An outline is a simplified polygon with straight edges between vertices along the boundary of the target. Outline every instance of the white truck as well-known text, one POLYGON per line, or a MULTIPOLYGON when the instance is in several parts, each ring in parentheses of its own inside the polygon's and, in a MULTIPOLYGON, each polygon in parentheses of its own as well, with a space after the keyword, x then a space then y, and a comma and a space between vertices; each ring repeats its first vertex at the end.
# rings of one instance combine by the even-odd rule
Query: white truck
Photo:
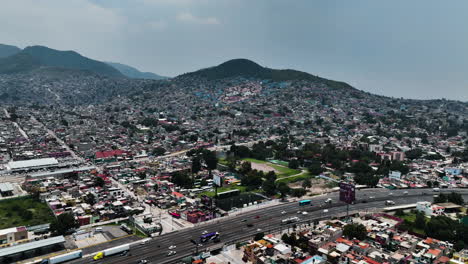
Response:
POLYGON ((292 217, 284 219, 281 222, 282 225, 296 222, 300 220, 298 217, 292 217))
POLYGON ((107 249, 97 253, 93 258, 94 260, 98 260, 108 256, 112 255, 126 251, 129 251, 130 249, 130 245, 128 244, 124 244, 126 245, 123 245, 107 249))
POLYGON ((82 250, 79 250, 75 251, 60 255, 46 259, 42 260, 41 264, 53 264, 62 263, 70 260, 77 259, 82 257, 82 250))

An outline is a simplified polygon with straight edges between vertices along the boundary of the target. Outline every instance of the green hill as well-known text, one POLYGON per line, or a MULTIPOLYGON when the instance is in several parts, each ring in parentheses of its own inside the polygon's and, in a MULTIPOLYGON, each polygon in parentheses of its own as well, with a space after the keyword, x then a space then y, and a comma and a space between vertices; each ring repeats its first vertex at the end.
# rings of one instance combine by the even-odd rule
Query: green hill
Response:
POLYGON ((0 58, 0 73, 9 74, 29 71, 33 70, 41 66, 40 62, 29 54, 20 52, 14 55, 4 58, 0 58))
POLYGON ((302 80, 325 83, 330 88, 348 88, 355 89, 347 83, 330 80, 309 74, 309 73, 288 69, 280 70, 267 68, 247 59, 232 59, 217 66, 199 70, 197 71, 180 75, 180 77, 198 77, 205 78, 209 80, 237 77, 254 78, 277 81, 302 80))
POLYGON ((0 58, 2 58, 14 55, 20 52, 21 50, 21 49, 15 46, 10 45, 0 44, 0 58))
POLYGON ((27 54, 31 56, 36 60, 43 66, 83 70, 87 70, 96 73, 108 76, 120 77, 124 77, 124 75, 114 68, 102 62, 90 59, 81 55, 76 52, 72 51, 62 51, 51 49, 47 47, 41 46, 31 46, 26 48, 19 54, 27 54))

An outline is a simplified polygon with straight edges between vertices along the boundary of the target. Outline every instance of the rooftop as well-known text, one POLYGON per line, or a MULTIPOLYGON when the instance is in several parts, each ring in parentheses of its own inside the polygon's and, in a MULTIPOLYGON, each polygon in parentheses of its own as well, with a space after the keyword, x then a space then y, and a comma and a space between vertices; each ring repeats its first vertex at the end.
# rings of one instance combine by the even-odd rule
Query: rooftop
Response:
POLYGON ((10 247, 8 247, 0 249, 0 257, 3 257, 35 249, 65 242, 65 240, 63 236, 56 236, 58 237, 54 237, 46 239, 18 245, 10 247))

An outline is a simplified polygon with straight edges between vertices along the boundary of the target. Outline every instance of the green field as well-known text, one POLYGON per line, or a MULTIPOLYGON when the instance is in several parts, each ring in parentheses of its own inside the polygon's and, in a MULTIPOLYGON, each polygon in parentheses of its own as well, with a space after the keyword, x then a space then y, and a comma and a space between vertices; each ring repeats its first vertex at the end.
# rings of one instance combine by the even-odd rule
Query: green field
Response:
POLYGON ((265 164, 273 168, 278 171, 277 177, 280 178, 286 177, 297 174, 301 173, 301 170, 293 169, 291 169, 287 167, 275 164, 265 161, 249 158, 245 158, 244 161, 248 161, 252 163, 263 164, 265 164))
POLYGON ((280 182, 284 182, 288 184, 291 183, 313 178, 314 176, 309 173, 310 172, 306 172, 304 173, 296 176, 285 178, 280 178, 276 181, 279 183, 280 182))
MULTIPOLYGON (((230 185, 226 185, 217 189, 218 193, 219 193, 236 189, 239 189, 241 193, 242 192, 245 192, 246 188, 246 186, 230 185)), ((203 195, 210 196, 208 197, 213 197, 215 196, 215 192, 213 191, 205 191, 200 194, 200 196, 203 195)))
MULTIPOLYGON (((412 213, 405 213, 405 215, 401 216, 396 216, 404 220, 406 220, 414 224, 414 223, 416 219, 416 214, 411 212, 412 213)), ((414 232, 424 235, 425 233, 425 231, 424 230, 413 226, 411 229, 414 232)), ((429 220, 430 219, 426 217, 425 219, 426 223, 426 225, 429 220)))
POLYGON ((15 198, 3 200, 0 201, 0 229, 21 226, 30 226, 48 223, 52 222, 53 216, 52 212, 49 208, 46 203, 39 202, 30 197, 22 197, 20 198, 15 198))

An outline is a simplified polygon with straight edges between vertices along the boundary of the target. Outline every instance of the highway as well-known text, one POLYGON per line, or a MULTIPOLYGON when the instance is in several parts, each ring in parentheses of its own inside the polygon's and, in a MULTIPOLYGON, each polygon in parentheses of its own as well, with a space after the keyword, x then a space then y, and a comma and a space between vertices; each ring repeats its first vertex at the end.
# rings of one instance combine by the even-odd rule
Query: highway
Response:
MULTIPOLYGON (((128 256, 111 256, 95 262, 100 264, 111 263, 136 263, 142 259, 146 259, 150 263, 175 263, 182 258, 195 252, 195 246, 189 239, 198 240, 203 231, 220 233, 221 243, 215 244, 206 242, 198 251, 202 251, 208 248, 213 249, 222 247, 224 243, 232 244, 238 240, 252 238, 257 232, 264 232, 279 231, 281 227, 286 230, 287 226, 281 226, 281 220, 293 216, 298 216, 304 222, 346 214, 346 206, 338 201, 338 192, 326 195, 311 198, 312 205, 299 206, 297 202, 290 202, 234 216, 221 218, 216 221, 177 231, 157 237, 143 245, 137 244, 132 247, 128 256), (177 255, 167 256, 170 245, 176 245, 177 255), (333 202, 328 206, 328 212, 324 212, 326 198, 332 198, 333 202), (308 215, 298 214, 299 211, 308 211, 308 215), (247 227, 247 223, 252 223, 253 227, 247 227)), ((365 211, 385 208, 384 200, 392 200, 398 205, 414 203, 421 201, 432 201, 435 193, 429 189, 398 190, 376 189, 357 190, 357 203, 349 206, 349 211, 365 211)), ((93 259, 88 257, 70 263, 90 263, 93 259)), ((468 199, 468 190, 457 190, 464 195, 464 199, 468 199)))

